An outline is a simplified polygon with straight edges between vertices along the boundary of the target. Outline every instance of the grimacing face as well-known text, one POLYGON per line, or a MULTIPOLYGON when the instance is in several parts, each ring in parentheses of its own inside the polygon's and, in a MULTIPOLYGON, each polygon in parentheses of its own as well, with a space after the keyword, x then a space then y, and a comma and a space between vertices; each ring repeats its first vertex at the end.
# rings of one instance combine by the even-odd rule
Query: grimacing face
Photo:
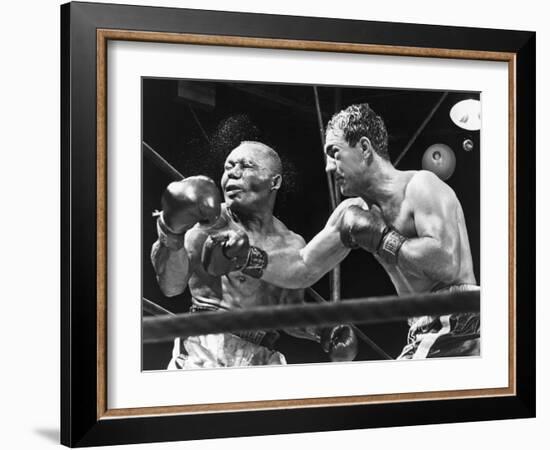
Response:
POLYGON ((336 185, 344 196, 355 196, 360 194, 360 184, 364 178, 366 167, 360 140, 356 145, 352 146, 345 140, 343 133, 339 130, 328 129, 326 136, 325 146, 326 162, 326 171, 334 173, 336 185))
POLYGON ((259 209, 264 208, 272 191, 274 173, 271 166, 271 160, 263 147, 253 143, 242 143, 230 153, 226 159, 224 166, 224 172, 221 181, 221 185, 227 206, 245 211, 253 211, 259 209))

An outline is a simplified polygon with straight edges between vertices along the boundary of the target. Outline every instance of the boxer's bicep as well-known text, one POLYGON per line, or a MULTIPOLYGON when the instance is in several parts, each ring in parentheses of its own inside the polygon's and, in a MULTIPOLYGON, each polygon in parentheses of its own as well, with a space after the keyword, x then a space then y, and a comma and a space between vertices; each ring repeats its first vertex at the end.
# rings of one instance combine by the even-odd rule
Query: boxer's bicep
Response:
POLYGON ((439 195, 433 193, 425 195, 418 200, 414 210, 414 220, 416 231, 418 237, 424 237, 433 239, 442 246, 452 245, 453 235, 457 235, 457 224, 454 212, 455 210, 455 203, 449 194, 446 192, 439 195))
POLYGON ((450 188, 438 179, 434 179, 435 175, 422 175, 411 188, 408 193, 412 206, 414 223, 417 237, 409 238, 403 245, 400 251, 398 261, 410 272, 420 276, 427 276, 431 278, 442 279, 454 276, 457 255, 456 246, 458 235, 458 226, 455 215, 456 209, 456 198, 450 188))
POLYGON ((186 287, 189 276, 189 270, 190 262, 185 248, 174 250, 167 248, 158 241, 153 244, 151 252, 151 259, 156 275, 157 281, 161 290, 165 296, 172 297, 183 293, 186 287))
POLYGON ((185 249, 186 249, 189 261, 189 269, 188 278, 196 271, 202 269, 202 250, 204 243, 209 236, 208 232, 199 228, 193 228, 187 233, 185 243, 185 249))

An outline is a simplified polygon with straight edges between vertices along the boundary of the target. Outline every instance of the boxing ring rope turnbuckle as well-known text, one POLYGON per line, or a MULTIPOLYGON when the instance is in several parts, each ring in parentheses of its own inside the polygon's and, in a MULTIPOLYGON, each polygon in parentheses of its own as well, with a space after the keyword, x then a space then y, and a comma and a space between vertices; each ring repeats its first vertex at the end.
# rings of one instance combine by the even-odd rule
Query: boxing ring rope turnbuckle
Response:
POLYGON ((377 324, 405 320, 411 317, 429 315, 437 316, 455 313, 478 312, 480 305, 480 291, 465 291, 463 292, 444 292, 399 296, 387 296, 353 299, 340 302, 329 302, 321 304, 279 305, 264 307, 252 307, 245 309, 220 312, 206 312, 199 314, 178 314, 143 318, 143 343, 149 343, 171 341, 176 337, 185 338, 190 336, 259 330, 271 330, 312 326, 325 327, 346 323, 377 324))

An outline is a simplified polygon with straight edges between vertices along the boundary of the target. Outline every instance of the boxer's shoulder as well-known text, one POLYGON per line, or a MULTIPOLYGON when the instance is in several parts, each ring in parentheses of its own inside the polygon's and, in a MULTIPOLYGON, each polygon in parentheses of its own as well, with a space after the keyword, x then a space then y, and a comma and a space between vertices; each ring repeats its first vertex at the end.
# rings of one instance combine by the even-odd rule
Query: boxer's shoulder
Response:
POLYGON ((272 240, 273 244, 278 245, 282 245, 286 247, 302 248, 306 245, 304 238, 299 234, 294 232, 287 227, 280 219, 274 218, 275 234, 276 239, 272 240))
POLYGON ((435 187, 443 187, 445 184, 439 177, 432 172, 427 170, 420 170, 416 171, 408 171, 405 175, 408 179, 406 185, 407 192, 417 193, 423 191, 427 189, 432 189, 435 187))
POLYGON ((431 172, 426 170, 421 170, 412 172, 405 189, 405 196, 407 200, 411 200, 415 203, 437 198, 442 199, 448 196, 454 196, 454 192, 451 187, 439 178, 438 176, 431 172))

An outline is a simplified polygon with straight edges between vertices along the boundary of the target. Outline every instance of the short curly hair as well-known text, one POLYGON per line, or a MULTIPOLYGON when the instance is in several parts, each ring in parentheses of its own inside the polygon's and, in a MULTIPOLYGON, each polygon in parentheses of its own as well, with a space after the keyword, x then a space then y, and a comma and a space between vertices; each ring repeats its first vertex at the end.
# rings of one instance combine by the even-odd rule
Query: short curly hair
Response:
POLYGON ((352 146, 356 145, 362 136, 368 137, 376 153, 383 158, 389 161, 390 159, 388 148, 388 135, 386 127, 382 118, 366 103, 352 105, 334 115, 329 122, 327 126, 327 131, 342 132, 346 141, 352 146))

